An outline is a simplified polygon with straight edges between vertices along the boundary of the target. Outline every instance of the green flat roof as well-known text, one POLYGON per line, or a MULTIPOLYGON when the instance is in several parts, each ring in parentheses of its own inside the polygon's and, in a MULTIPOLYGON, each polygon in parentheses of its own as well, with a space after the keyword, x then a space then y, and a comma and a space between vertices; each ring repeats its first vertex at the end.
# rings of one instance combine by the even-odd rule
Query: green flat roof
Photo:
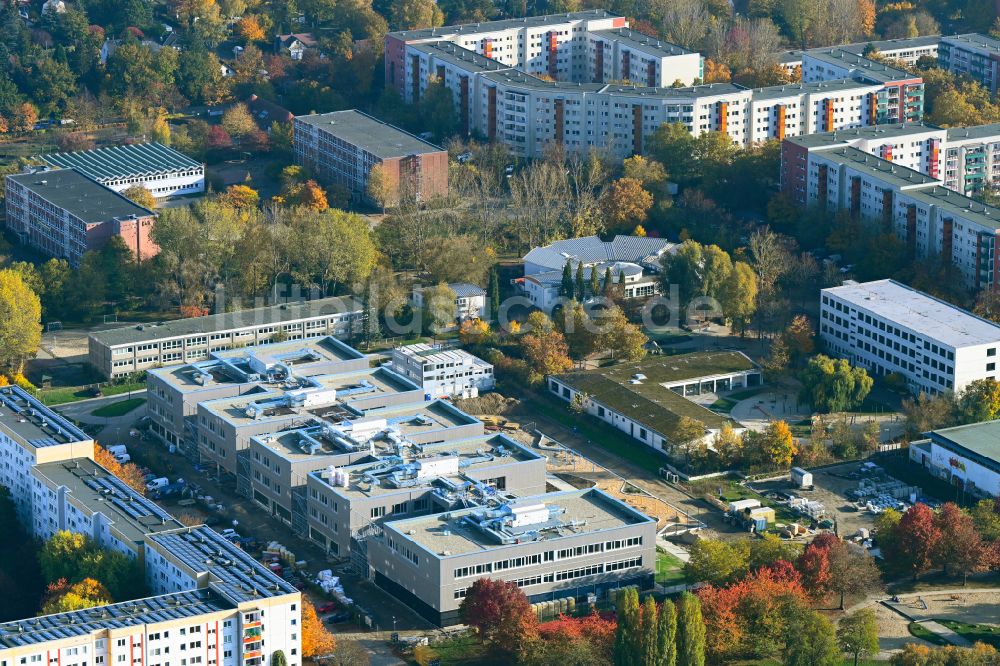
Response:
POLYGON ((1000 462, 1000 420, 994 420, 932 431, 926 434, 936 443, 941 444, 951 443, 978 455, 996 462, 1000 462))
POLYGON ((720 375, 750 370, 755 367, 748 357, 738 352, 700 352, 673 356, 649 356, 640 361, 622 363, 606 368, 557 375, 556 379, 589 396, 608 407, 670 439, 681 417, 687 416, 703 423, 706 427, 717 428, 737 422, 718 414, 678 394, 663 384, 704 379, 720 375), (646 379, 637 384, 628 383, 637 374, 645 375, 646 379))
POLYGON ((66 168, 73 168, 88 177, 98 181, 111 180, 127 177, 139 177, 202 168, 200 163, 177 151, 157 143, 146 143, 106 147, 92 150, 57 153, 43 155, 38 158, 51 166, 66 168))

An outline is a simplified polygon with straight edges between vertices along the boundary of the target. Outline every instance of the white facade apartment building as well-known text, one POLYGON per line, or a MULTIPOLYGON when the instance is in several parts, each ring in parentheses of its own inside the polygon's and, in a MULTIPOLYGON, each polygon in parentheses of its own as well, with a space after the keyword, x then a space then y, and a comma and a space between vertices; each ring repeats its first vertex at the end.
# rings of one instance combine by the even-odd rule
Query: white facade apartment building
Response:
POLYGON ((663 123, 684 123, 695 136, 708 131, 727 132, 738 145, 748 146, 765 140, 812 132, 918 118, 922 116, 922 80, 900 70, 851 53, 816 54, 814 61, 829 61, 830 67, 813 67, 804 85, 750 89, 728 83, 671 89, 675 80, 689 86, 702 76, 701 56, 628 30, 625 19, 599 11, 394 33, 386 37, 386 76, 408 103, 418 102, 430 81, 438 78, 452 92, 463 132, 501 141, 520 157, 538 157, 552 143, 573 150, 600 149, 619 159, 643 151, 650 136, 663 123))
POLYGON ((782 182, 798 203, 805 203, 803 185, 809 153, 837 148, 852 147, 906 168, 914 170, 941 181, 946 188, 967 196, 973 196, 984 189, 1000 183, 1000 124, 945 129, 924 123, 900 123, 816 133, 787 139, 782 146, 782 182))
POLYGON ((881 280, 860 284, 849 280, 842 286, 822 290, 819 335, 830 352, 865 368, 875 376, 897 374, 905 378, 911 391, 930 393, 959 392, 972 381, 989 378, 997 380, 997 353, 1000 346, 1000 326, 928 295, 891 280, 881 280))
MULTIPOLYGON (((916 65, 919 60, 924 57, 937 58, 941 36, 934 35, 912 38, 904 38, 863 42, 837 46, 839 50, 862 56, 872 51, 887 59, 903 62, 908 65, 916 65)), ((778 64, 789 74, 795 73, 796 68, 802 67, 805 51, 797 50, 782 51, 777 56, 778 64)))
POLYGON ((1000 209, 979 202, 944 187, 942 181, 851 147, 817 151, 783 151, 782 184, 800 204, 816 206, 829 212, 845 210, 858 217, 883 226, 907 244, 915 257, 940 257, 954 266, 968 289, 1000 288, 997 251, 997 236, 1000 229, 1000 209))
POLYGON ((983 85, 992 95, 996 95, 1000 84, 1000 40, 990 36, 979 34, 964 34, 941 37, 938 56, 940 66, 953 73, 966 75, 983 85))
POLYGON ((495 386, 495 379, 493 365, 461 349, 443 349, 422 343, 395 348, 392 352, 391 366, 394 371, 422 386, 425 393, 433 398, 449 396, 454 397, 474 397, 481 392, 492 390, 495 386))
MULTIPOLYGON (((449 283, 448 287, 455 295, 456 320, 460 322, 469 319, 484 319, 490 316, 487 305, 487 292, 479 286, 468 283, 449 283)), ((427 287, 415 286, 412 293, 412 300, 415 308, 420 311, 424 306, 424 292, 427 287)))
POLYGON ((157 505, 145 499, 93 461, 93 441, 74 426, 15 386, 0 388, 0 449, 6 461, 0 481, 11 490, 21 521, 34 536, 43 540, 61 529, 87 535, 103 547, 140 560, 153 597, 0 624, 0 663, 12 666, 43 663, 82 666, 113 664, 161 666, 265 666, 275 651, 282 650, 291 666, 300 664, 300 592, 208 527, 185 528, 157 505))

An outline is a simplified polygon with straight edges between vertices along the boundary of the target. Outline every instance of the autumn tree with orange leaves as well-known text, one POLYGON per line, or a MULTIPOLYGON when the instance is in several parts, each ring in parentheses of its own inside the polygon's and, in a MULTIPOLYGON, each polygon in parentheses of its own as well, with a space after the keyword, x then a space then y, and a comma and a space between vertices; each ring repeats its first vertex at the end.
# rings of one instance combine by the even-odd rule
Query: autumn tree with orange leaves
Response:
POLYGON ((334 651, 336 644, 335 637, 323 624, 312 602, 303 596, 302 601, 302 627, 301 644, 303 657, 308 659, 327 655, 334 651))
POLYGON ((484 641, 499 651, 511 653, 520 646, 535 639, 538 634, 537 619, 525 594, 514 582, 482 578, 473 583, 459 609, 463 622, 474 628, 484 641))
POLYGON ((106 448, 95 442, 95 453, 94 458, 96 462, 137 492, 142 495, 146 490, 143 475, 138 466, 131 462, 123 464, 119 463, 111 453, 106 448))

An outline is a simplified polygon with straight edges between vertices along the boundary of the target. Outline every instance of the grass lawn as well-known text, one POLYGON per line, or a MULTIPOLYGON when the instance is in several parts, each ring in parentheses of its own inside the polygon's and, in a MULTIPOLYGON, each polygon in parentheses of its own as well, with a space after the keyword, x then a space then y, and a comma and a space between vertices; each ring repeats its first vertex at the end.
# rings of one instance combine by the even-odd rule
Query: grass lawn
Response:
POLYGON ((1000 626, 985 624, 971 624, 950 620, 939 620, 939 623, 947 627, 973 643, 978 642, 982 642, 990 645, 994 647, 1000 648, 1000 626))
POLYGON ((101 417, 113 417, 122 416, 134 410, 146 402, 145 398, 132 398, 101 406, 90 413, 94 416, 101 417))
POLYGON ((944 646, 949 644, 946 640, 917 623, 911 622, 908 626, 909 632, 915 637, 926 641, 932 644, 944 646))
POLYGON ((710 408, 716 411, 724 412, 728 414, 739 401, 735 400, 730 397, 723 397, 720 398, 710 405, 710 408))
POLYGON ((146 386, 145 382, 138 382, 134 383, 110 384, 101 387, 101 395, 106 396, 119 395, 127 392, 144 390, 146 386))
POLYGON ((656 569, 655 579, 656 583, 666 586, 676 585, 687 581, 683 562, 672 554, 657 550, 656 569))
POLYGON ((434 644, 429 647, 440 661, 441 666, 459 666, 475 664, 482 666, 500 666, 507 662, 491 655, 486 647, 474 636, 470 634, 464 634, 434 644))
POLYGON ((50 406, 65 404, 95 397, 93 392, 90 388, 72 387, 60 387, 51 389, 43 389, 38 392, 37 396, 43 404, 50 406))
POLYGON ((710 494, 717 497, 726 503, 746 499, 758 499, 763 506, 772 507, 775 511, 775 521, 785 523, 796 522, 800 517, 783 505, 777 504, 771 500, 741 485, 737 481, 722 479, 710 479, 692 486, 692 490, 705 494, 710 494), (717 494, 720 487, 722 491, 721 495, 717 494))

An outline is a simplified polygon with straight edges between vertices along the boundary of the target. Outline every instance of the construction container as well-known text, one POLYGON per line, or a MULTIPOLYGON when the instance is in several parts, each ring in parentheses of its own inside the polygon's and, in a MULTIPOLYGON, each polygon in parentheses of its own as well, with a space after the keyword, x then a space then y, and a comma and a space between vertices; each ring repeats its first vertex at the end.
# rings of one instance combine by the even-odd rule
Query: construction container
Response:
POLYGON ((754 499, 744 499, 730 502, 728 506, 728 512, 733 515, 735 515, 743 512, 747 509, 753 509, 761 506, 761 501, 754 499))
POLYGON ((792 484, 799 488, 808 488, 813 486, 813 477, 812 473, 798 467, 793 467, 790 471, 790 477, 792 484))

